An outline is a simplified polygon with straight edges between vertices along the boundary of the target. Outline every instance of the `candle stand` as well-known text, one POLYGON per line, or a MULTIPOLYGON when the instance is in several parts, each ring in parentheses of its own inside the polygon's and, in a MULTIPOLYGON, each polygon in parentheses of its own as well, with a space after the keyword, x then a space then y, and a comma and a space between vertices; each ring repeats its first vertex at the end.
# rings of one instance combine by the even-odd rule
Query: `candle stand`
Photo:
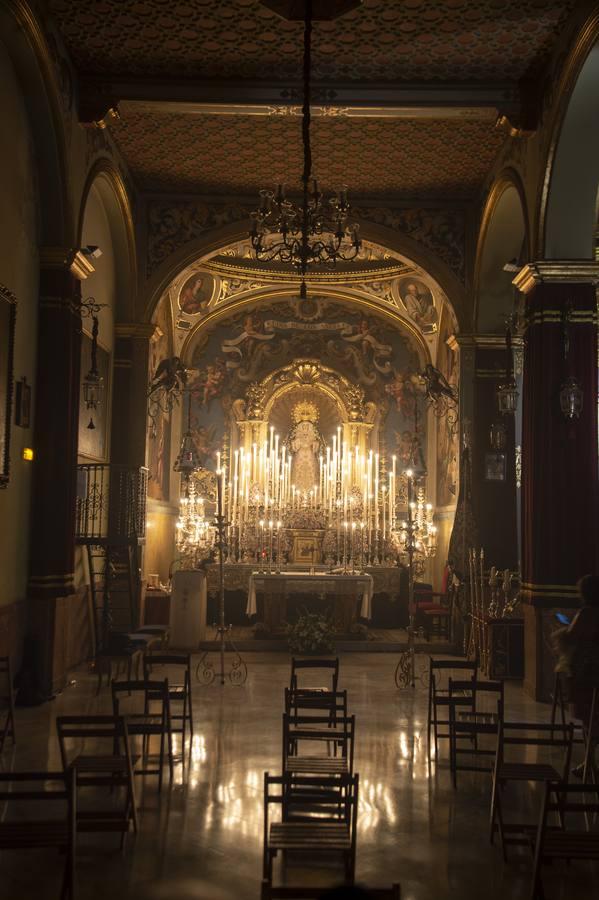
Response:
POLYGON ((408 507, 406 523, 402 523, 403 548, 408 557, 408 604, 409 622, 407 630, 408 640, 407 649, 400 654, 394 675, 395 684, 399 689, 415 688, 418 681, 422 687, 428 687, 429 679, 428 668, 416 673, 416 655, 415 642, 417 638, 424 639, 423 627, 416 628, 415 623, 416 609, 414 591, 414 560, 416 555, 432 556, 436 548, 435 540, 436 528, 420 513, 424 508, 424 501, 415 502, 413 494, 414 488, 412 470, 407 470, 408 507))
POLYGON ((238 686, 243 685, 247 679, 247 665, 230 637, 232 625, 225 625, 225 589, 224 560, 227 542, 226 537, 226 531, 228 524, 224 515, 220 511, 215 517, 215 526, 217 533, 216 545, 219 552, 219 614, 216 629, 219 658, 219 672, 215 670, 214 665, 209 659, 212 650, 208 650, 201 656, 196 668, 196 679, 205 686, 214 683, 218 676, 219 683, 224 686, 227 676, 231 684, 238 686), (225 659, 227 651, 234 654, 230 669, 226 673, 225 659))

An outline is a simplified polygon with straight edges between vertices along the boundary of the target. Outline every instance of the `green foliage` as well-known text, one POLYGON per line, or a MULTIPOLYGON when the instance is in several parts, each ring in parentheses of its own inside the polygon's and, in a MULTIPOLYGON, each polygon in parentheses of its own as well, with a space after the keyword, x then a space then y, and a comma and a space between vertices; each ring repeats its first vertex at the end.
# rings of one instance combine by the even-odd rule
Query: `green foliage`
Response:
POLYGON ((334 651, 334 643, 333 639, 334 633, 331 621, 325 616, 305 611, 298 618, 295 624, 287 626, 287 635, 290 650, 295 653, 329 653, 334 651))

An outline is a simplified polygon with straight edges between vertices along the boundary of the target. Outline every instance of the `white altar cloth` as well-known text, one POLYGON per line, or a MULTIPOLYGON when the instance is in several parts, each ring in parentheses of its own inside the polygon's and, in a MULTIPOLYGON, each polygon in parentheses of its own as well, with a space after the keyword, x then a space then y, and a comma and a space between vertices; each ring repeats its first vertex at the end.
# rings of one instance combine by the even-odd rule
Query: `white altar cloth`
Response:
POLYGON ((281 594, 308 592, 312 593, 341 594, 350 595, 353 588, 357 599, 361 596, 360 617, 370 621, 374 582, 372 576, 368 574, 338 574, 283 571, 279 573, 265 573, 253 572, 250 577, 246 613, 249 617, 257 614, 256 592, 265 589, 270 593, 278 588, 281 594))

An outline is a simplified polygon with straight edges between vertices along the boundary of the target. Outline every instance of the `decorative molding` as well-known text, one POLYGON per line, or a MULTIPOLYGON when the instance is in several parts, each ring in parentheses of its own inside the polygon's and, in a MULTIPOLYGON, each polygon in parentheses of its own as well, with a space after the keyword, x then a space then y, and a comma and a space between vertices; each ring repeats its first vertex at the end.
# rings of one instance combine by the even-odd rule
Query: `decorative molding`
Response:
POLYGON ((536 285, 542 283, 599 284, 599 262, 592 260, 542 260, 525 265, 515 277, 512 282, 518 290, 525 294, 533 290, 536 285))
MULTIPOLYGON (((249 219, 253 207, 248 204, 232 204, 212 202, 201 199, 194 201, 174 200, 148 202, 147 227, 146 274, 148 276, 181 246, 202 236, 212 228, 249 219)), ((466 212, 463 208, 409 207, 382 207, 370 206, 353 206, 353 213, 359 219, 400 232, 440 258, 463 282, 465 275, 465 257, 466 212)))
POLYGON ((151 340, 155 337, 157 331, 161 331, 156 324, 150 323, 140 323, 138 322, 126 323, 121 322, 114 325, 115 338, 127 338, 151 340))
MULTIPOLYGON (((504 334, 457 334, 448 339, 448 346, 453 350, 455 345, 464 348, 475 348, 485 350, 506 350, 506 339, 504 334)), ((519 349, 523 347, 524 341, 522 336, 516 335, 512 337, 512 346, 519 349)))
POLYGON ((75 277, 79 280, 84 280, 96 271, 89 257, 80 250, 57 247, 47 247, 41 249, 40 258, 41 266, 55 269, 68 268, 75 277))

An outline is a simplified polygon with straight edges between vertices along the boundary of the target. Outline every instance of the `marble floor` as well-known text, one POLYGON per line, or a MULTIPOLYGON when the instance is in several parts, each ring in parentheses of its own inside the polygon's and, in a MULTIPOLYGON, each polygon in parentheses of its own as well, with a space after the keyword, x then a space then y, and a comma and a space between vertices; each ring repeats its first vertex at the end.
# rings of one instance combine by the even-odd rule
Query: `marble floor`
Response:
MULTIPOLYGON (((289 656, 282 653, 255 653, 248 656, 249 678, 243 687, 193 684, 196 727, 188 766, 176 765, 174 782, 158 795, 155 779, 148 778, 138 792, 141 819, 139 835, 129 837, 123 853, 114 835, 82 835, 77 868, 78 900, 145 898, 149 900, 257 899, 261 874, 263 771, 279 771, 282 691, 288 680, 289 656)), ((484 774, 462 774, 457 792, 450 784, 446 748, 442 743, 438 761, 428 765, 426 743, 426 690, 397 691, 392 680, 396 659, 393 654, 350 653, 341 657, 340 687, 348 689, 350 708, 357 718, 356 769, 360 774, 360 799, 357 880, 376 886, 401 881, 403 900, 528 898, 532 863, 529 853, 515 848, 508 864, 504 864, 499 849, 488 844, 490 777, 484 774)), ((17 709, 18 742, 14 751, 8 742, 1 759, 3 769, 60 768, 54 724, 56 714, 109 712, 110 694, 106 687, 97 698, 92 673, 80 670, 64 692, 45 707, 17 709)), ((0 854, 0 896, 9 900, 47 900, 58 897, 61 865, 53 852, 0 854)), ((544 873, 547 899, 598 896, 599 870, 587 864, 556 865, 544 873)), ((546 722, 549 709, 526 698, 518 685, 507 684, 506 718, 546 722)), ((536 819, 538 794, 527 784, 511 800, 519 818, 536 819)), ((337 869, 317 866, 307 876, 329 884, 337 878, 337 869)))

